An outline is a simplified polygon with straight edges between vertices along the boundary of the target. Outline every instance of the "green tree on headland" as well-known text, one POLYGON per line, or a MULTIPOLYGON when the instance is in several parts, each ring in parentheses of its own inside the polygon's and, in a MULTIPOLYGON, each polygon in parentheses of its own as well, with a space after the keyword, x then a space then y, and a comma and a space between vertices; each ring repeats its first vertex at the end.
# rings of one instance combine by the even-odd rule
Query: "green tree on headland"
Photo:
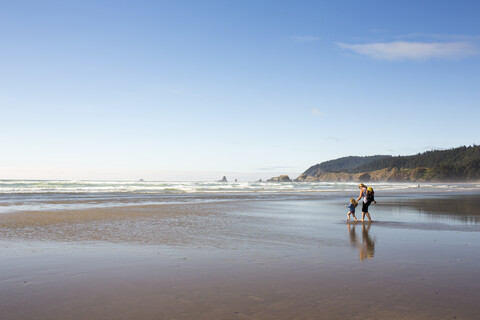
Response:
MULTIPOLYGON (((349 177, 353 180, 352 175, 365 174, 372 172, 377 172, 383 170, 384 174, 388 175, 387 181, 468 181, 480 179, 480 146, 475 145, 471 146, 465 146, 444 150, 435 150, 408 156, 398 156, 346 157, 321 163, 309 168, 303 175, 317 177, 326 173, 334 173, 343 174, 342 178, 349 177)), ((327 179, 336 179, 331 174, 327 179)))

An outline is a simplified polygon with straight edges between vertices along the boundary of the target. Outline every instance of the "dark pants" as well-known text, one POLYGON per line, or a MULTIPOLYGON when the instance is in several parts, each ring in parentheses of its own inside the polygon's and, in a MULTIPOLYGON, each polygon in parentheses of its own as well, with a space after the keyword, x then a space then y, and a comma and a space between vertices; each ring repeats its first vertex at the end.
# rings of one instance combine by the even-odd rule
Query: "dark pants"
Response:
POLYGON ((368 212, 368 209, 369 205, 373 202, 371 201, 366 201, 368 202, 363 202, 362 208, 362 212, 368 212))

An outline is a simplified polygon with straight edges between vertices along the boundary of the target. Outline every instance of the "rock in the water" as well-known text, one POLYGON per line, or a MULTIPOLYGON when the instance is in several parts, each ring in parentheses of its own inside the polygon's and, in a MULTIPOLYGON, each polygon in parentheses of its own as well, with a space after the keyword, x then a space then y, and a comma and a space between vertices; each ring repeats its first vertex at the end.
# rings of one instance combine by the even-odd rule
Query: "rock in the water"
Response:
POLYGON ((225 177, 224 175, 222 179, 217 181, 218 182, 228 182, 227 177, 226 179, 226 175, 225 177))
POLYGON ((288 175, 281 175, 277 177, 272 177, 272 178, 267 180, 267 182, 292 182, 292 181, 289 177, 288 175))

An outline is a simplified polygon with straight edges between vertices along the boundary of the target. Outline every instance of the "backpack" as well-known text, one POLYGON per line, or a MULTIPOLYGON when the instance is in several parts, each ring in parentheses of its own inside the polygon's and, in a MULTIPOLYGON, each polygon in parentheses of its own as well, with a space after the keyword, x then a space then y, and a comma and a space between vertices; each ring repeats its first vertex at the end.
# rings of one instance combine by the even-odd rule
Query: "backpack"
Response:
POLYGON ((366 200, 369 201, 373 201, 374 199, 374 193, 373 188, 371 191, 367 190, 366 191, 366 200))

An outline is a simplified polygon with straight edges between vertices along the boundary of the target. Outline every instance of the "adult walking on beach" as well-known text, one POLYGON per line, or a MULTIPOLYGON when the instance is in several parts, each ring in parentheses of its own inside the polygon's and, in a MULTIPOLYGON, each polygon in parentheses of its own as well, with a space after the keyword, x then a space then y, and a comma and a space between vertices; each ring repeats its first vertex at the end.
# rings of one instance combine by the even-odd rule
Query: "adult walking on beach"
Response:
POLYGON ((368 211, 368 207, 372 202, 376 204, 376 200, 375 202, 374 197, 373 189, 371 188, 367 188, 367 186, 360 182, 359 186, 360 192, 359 196, 357 200, 358 201, 363 198, 362 213, 362 217, 360 221, 364 221, 365 215, 367 216, 370 222, 372 221, 371 217, 368 211), (367 190, 370 189, 372 190, 367 190))

